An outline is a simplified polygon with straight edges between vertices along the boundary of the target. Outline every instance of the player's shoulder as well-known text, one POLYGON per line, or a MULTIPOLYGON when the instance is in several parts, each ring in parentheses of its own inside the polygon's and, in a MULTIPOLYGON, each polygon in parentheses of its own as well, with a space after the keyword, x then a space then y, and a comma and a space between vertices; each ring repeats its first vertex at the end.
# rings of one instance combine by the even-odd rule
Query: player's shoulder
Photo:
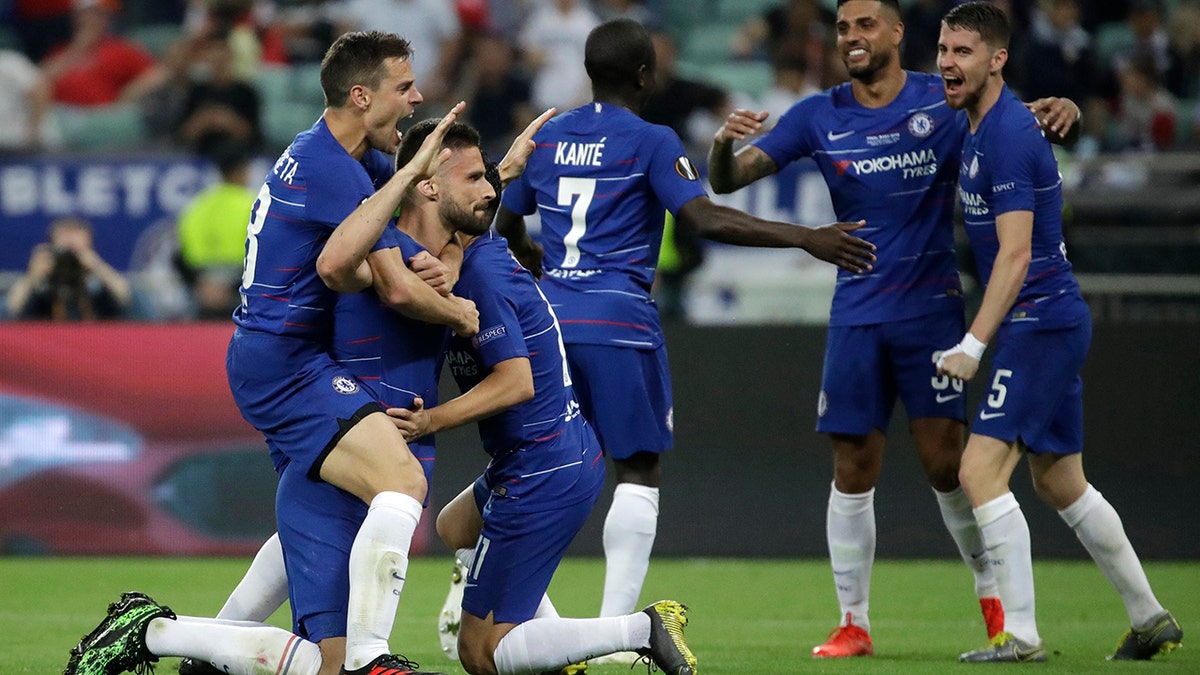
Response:
POLYGON ((998 143, 1012 142, 1017 140, 1024 141, 1035 139, 1044 139, 1044 134, 1038 122, 1036 117, 1012 91, 1005 87, 989 116, 993 112, 997 113, 991 123, 991 128, 988 136, 998 143))

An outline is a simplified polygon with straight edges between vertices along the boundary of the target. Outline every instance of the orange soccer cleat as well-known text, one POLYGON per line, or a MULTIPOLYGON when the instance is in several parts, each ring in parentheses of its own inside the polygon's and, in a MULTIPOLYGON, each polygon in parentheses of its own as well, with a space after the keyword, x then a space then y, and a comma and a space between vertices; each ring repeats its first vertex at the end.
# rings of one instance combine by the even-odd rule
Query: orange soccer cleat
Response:
POLYGON ((1000 599, 995 597, 979 598, 979 603, 984 617, 987 633, 989 640, 993 639, 1004 630, 1004 611, 1000 599))
POLYGON ((874 654, 873 646, 869 634, 862 628, 853 624, 851 615, 847 613, 846 624, 838 627, 831 631, 825 643, 813 648, 812 652, 813 658, 840 658, 856 656, 870 656, 874 654))

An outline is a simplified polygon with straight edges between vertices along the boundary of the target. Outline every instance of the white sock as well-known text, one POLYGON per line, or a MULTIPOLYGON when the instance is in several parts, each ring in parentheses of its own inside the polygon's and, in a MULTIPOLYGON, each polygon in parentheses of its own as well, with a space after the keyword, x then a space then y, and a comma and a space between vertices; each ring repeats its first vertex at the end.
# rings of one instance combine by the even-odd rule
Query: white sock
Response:
POLYGON ((873 504, 874 488, 862 494, 844 494, 832 485, 827 512, 827 538, 836 590, 842 616, 841 625, 851 622, 869 633, 870 627, 868 615, 869 603, 870 581, 876 545, 876 527, 873 504))
POLYGON ((639 649, 649 647, 650 629, 649 617, 642 612, 623 616, 583 619, 533 619, 520 624, 501 639, 493 655, 498 675, 521 675, 557 669, 569 664, 615 652, 639 649))
POLYGON ((961 486, 947 493, 934 490, 944 523, 952 537, 964 562, 974 573, 975 591, 978 598, 986 598, 997 597, 998 592, 995 578, 978 524, 975 518, 970 501, 961 486))
POLYGON ((1035 599, 1030 534, 1026 519, 1014 495, 1009 492, 974 509, 996 576, 996 580, 1005 615, 1005 630, 1026 643, 1035 644, 1040 643, 1035 614, 1035 599))
POLYGON ((1128 613, 1131 626, 1141 628, 1154 616, 1162 612, 1163 608, 1154 595, 1139 559, 1126 534, 1120 517, 1112 506, 1090 483, 1081 497, 1058 514, 1074 531, 1100 569, 1119 593, 1128 613))
POLYGON ((274 533, 261 547, 244 576, 235 588, 216 617, 220 619, 260 622, 265 622, 289 597, 286 571, 278 533, 274 533))
POLYGON ((379 493, 373 500, 352 546, 349 565, 350 586, 345 664, 347 670, 359 669, 381 654, 390 653, 388 642, 408 567, 408 553, 412 537, 422 513, 422 504, 408 495, 391 491, 379 493))
POLYGON ((659 489, 630 483, 620 483, 615 488, 613 500, 603 526, 603 540, 606 562, 605 583, 600 617, 611 617, 629 614, 635 610, 648 568, 650 555, 656 535, 659 501, 659 489))
POLYGON ((146 635, 146 645, 150 652, 159 657, 190 657, 211 663, 219 670, 236 675, 258 675, 264 672, 264 664, 268 665, 275 675, 318 675, 322 664, 321 652, 318 646, 280 628, 259 623, 180 616, 177 620, 158 618, 149 623, 146 635))

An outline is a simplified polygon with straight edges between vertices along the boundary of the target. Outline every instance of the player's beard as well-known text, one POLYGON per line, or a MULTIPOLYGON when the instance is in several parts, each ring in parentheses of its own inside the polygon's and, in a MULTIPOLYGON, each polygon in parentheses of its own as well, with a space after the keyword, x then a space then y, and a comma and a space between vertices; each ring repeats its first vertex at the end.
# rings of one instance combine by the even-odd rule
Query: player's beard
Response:
POLYGON ((878 79, 879 74, 890 64, 894 54, 892 51, 884 51, 880 52, 872 51, 869 60, 865 65, 853 67, 846 63, 847 72, 852 79, 860 80, 865 83, 871 83, 878 79))
POLYGON ((452 226, 455 231, 460 231, 466 234, 476 236, 484 233, 490 228, 490 221, 487 217, 487 212, 464 207, 456 201, 451 199, 445 199, 440 202, 439 215, 444 222, 452 226))

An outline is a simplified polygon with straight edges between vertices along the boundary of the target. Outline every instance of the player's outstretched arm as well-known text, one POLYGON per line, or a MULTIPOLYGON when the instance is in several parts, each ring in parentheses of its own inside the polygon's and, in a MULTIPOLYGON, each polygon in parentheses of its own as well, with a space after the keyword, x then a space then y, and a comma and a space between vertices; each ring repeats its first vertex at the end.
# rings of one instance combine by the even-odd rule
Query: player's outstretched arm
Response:
POLYGON ((466 103, 460 102, 443 117, 422 144, 412 159, 392 176, 376 193, 365 200, 341 222, 330 236, 317 260, 317 271, 328 287, 339 292, 356 292, 373 283, 369 272, 364 269, 366 258, 392 217, 409 186, 432 175, 442 160, 450 154, 439 150, 447 130, 457 118, 466 103))
POLYGON ((502 187, 506 186, 522 174, 529 158, 536 146, 533 137, 549 119, 557 113, 557 108, 551 107, 545 111, 531 122, 515 140, 506 154, 498 164, 498 168, 502 187))
POLYGON ((1081 133, 1081 110, 1075 102, 1068 98, 1048 97, 1025 103, 1026 107, 1034 113, 1048 140, 1053 144, 1065 146, 1071 146, 1077 141, 1081 133))
POLYGON ((506 238, 509 247, 520 264, 532 273, 534 277, 540 279, 542 275, 542 260, 544 252, 542 246, 532 239, 526 228, 524 217, 513 212, 501 205, 498 211, 496 219, 496 226, 497 232, 506 238))
POLYGON ((743 140, 761 131, 763 122, 768 116, 767 112, 755 112, 744 109, 738 109, 728 115, 722 127, 716 132, 708 157, 709 182, 715 192, 721 194, 732 192, 779 170, 774 161, 765 152, 750 144, 742 148, 735 154, 733 150, 734 141, 743 140))
POLYGON ((470 337, 478 332, 479 324, 478 310, 470 300, 451 295, 443 296, 406 266, 399 249, 394 247, 373 251, 367 259, 374 279, 374 287, 381 300, 392 309, 414 319, 450 327, 458 336, 470 337))
POLYGON ((815 257, 857 274, 870 270, 876 259, 874 245, 849 233, 862 227, 864 223, 837 223, 817 228, 809 228, 788 223, 764 220, 738 210, 716 204, 703 195, 690 200, 676 214, 677 226, 692 229, 697 235, 707 239, 735 245, 759 247, 789 248, 802 248, 815 257))
POLYGON ((487 418, 533 398, 535 392, 530 360, 525 357, 518 357, 499 362, 487 376, 474 387, 461 395, 434 408, 424 409, 391 408, 386 411, 407 440, 461 426, 487 418))

